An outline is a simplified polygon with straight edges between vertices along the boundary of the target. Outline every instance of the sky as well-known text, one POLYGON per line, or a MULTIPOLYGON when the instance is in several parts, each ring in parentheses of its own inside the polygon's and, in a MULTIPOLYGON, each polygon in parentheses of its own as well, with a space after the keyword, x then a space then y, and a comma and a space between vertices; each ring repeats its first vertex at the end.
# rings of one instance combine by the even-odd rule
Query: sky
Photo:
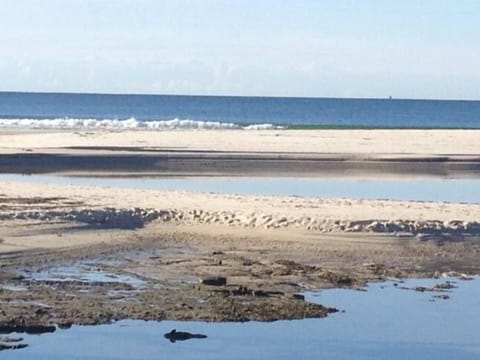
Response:
POLYGON ((78 92, 222 95, 385 98, 480 99, 480 0, 230 0, 0 0, 0 91, 78 92))

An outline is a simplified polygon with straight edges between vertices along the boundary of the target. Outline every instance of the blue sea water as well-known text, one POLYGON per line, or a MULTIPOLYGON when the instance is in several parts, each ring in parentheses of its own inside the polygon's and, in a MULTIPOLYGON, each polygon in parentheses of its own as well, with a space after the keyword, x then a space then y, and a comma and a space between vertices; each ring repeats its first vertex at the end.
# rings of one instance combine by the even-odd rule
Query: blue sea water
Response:
POLYGON ((0 92, 0 127, 13 126, 26 126, 43 121, 43 127, 68 127, 97 126, 96 121, 104 121, 100 126, 135 127, 142 127, 149 123, 175 121, 152 126, 156 128, 171 127, 187 127, 232 128, 255 124, 272 124, 277 126, 298 127, 360 127, 441 128, 480 128, 480 101, 415 100, 393 99, 357 99, 311 98, 239 97, 211 96, 135 95, 76 94, 0 92), (131 121, 118 124, 118 120, 129 120, 131 121), (209 127, 202 123, 197 122, 210 122, 209 127), (77 120, 89 119, 89 122, 77 120))

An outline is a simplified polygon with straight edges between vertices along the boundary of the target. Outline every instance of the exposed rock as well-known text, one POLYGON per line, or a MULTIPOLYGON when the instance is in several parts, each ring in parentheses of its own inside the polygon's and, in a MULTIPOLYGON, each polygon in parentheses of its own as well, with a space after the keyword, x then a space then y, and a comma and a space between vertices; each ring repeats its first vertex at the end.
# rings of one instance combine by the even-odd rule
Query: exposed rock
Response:
POLYGON ((447 300, 451 297, 448 295, 444 294, 440 294, 438 295, 434 295, 433 298, 435 298, 445 300, 447 300))
POLYGON ((452 282, 448 281, 444 283, 442 283, 436 284, 433 288, 433 289, 438 290, 446 290, 456 288, 456 287, 452 282))
POLYGON ((49 325, 10 325, 12 326, 6 325, 0 325, 0 334, 18 333, 35 334, 52 333, 56 331, 56 327, 49 325))
POLYGON ((202 284, 212 286, 223 286, 227 284, 227 280, 225 277, 217 276, 215 277, 210 277, 202 279, 201 282, 202 284))
POLYGON ((0 342, 0 351, 7 350, 11 350, 20 349, 28 347, 28 344, 20 343, 4 343, 0 342))
POLYGON ((291 296, 295 299, 304 301, 305 300, 305 296, 301 294, 294 294, 291 296))
POLYGON ((207 336, 203 334, 197 334, 186 332, 180 331, 176 331, 176 329, 174 329, 164 335, 164 337, 173 343, 177 341, 183 341, 191 339, 200 339, 207 338, 207 336))

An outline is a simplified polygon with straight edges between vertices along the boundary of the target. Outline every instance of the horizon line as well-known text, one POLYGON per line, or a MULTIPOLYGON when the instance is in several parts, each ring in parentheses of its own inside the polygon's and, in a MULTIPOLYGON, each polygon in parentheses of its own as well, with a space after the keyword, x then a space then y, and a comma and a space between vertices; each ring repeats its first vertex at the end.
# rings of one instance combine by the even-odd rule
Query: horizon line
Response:
POLYGON ((480 99, 476 99, 470 98, 466 99, 446 98, 422 98, 400 97, 387 96, 385 97, 345 97, 323 96, 286 96, 264 95, 234 95, 196 94, 150 93, 124 92, 126 93, 116 92, 87 92, 81 91, 77 92, 73 91, 18 91, 0 90, 0 94, 10 93, 13 94, 36 94, 59 95, 94 95, 117 96, 154 96, 177 97, 211 97, 238 98, 255 98, 288 99, 320 99, 343 100, 388 100, 411 101, 448 101, 471 102, 478 102, 480 99))

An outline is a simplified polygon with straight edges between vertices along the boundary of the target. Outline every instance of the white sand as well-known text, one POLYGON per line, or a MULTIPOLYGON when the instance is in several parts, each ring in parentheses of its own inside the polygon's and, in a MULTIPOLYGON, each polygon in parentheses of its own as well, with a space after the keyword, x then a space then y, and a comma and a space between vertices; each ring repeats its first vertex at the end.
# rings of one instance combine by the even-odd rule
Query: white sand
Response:
POLYGON ((104 131, 100 130, 75 132, 71 131, 27 131, 23 132, 3 130, 0 136, 0 153, 23 151, 29 149, 55 152, 54 148, 110 146, 119 147, 150 147, 168 150, 178 150, 272 152, 328 154, 341 154, 382 155, 423 156, 441 155, 450 156, 480 156, 480 130, 307 130, 252 131, 240 130, 186 130, 152 131, 104 131))
POLYGON ((140 208, 166 210, 172 212, 172 217, 181 214, 191 220, 207 223, 216 223, 257 227, 267 225, 274 227, 280 224, 298 226, 320 230, 326 225, 330 228, 335 225, 335 221, 372 221, 376 220, 389 221, 405 220, 421 222, 433 220, 443 223, 452 221, 473 222, 480 220, 480 204, 462 204, 431 202, 375 200, 328 199, 273 196, 252 196, 186 192, 182 191, 166 191, 57 185, 30 184, 9 182, 0 184, 0 193, 10 197, 32 198, 37 197, 63 197, 83 203, 83 207, 92 208, 100 208, 111 207, 123 209, 140 208))

